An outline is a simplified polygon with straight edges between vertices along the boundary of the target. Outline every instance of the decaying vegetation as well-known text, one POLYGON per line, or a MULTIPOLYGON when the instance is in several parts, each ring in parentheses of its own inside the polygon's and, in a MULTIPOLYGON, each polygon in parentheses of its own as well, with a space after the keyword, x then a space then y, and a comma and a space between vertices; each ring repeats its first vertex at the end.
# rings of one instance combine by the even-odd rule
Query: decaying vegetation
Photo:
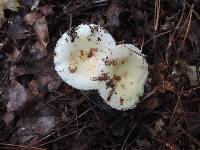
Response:
MULTIPOLYGON (((8 6, 0 7, 5 10, 0 12, 0 20, 4 18, 0 25, 0 149, 23 149, 42 150, 46 149, 61 150, 88 150, 92 149, 123 150, 149 149, 168 150, 194 150, 200 148, 200 86, 199 82, 200 46, 200 2, 196 0, 82 0, 20 0, 18 9, 13 10, 8 6), (119 43, 132 43, 142 49, 150 66, 148 81, 145 86, 145 94, 136 108, 128 111, 117 111, 112 109, 105 104, 95 91, 85 92, 76 90, 61 81, 55 71, 53 64, 53 52, 56 42, 65 31, 78 25, 84 22, 88 22, 105 26, 119 43)), ((0 6, 2 2, 6 0, 0 0, 0 6)))

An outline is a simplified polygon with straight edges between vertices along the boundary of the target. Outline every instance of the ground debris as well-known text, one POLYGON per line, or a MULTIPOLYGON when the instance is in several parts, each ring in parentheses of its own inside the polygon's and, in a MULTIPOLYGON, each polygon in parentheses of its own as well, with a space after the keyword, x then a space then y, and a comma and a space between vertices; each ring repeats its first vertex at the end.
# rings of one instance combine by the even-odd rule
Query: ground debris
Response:
POLYGON ((19 83, 15 81, 12 81, 10 87, 9 94, 9 98, 8 96, 9 100, 7 106, 7 111, 10 112, 18 110, 24 105, 27 100, 28 96, 27 90, 19 83))
POLYGON ((16 126, 17 128, 16 135, 12 135, 15 136, 16 136, 19 143, 26 143, 32 139, 34 138, 38 138, 39 135, 45 135, 49 133, 55 126, 55 116, 37 116, 39 117, 25 118, 21 119, 16 126))
POLYGON ((38 41, 37 42, 33 44, 32 48, 30 50, 31 55, 37 59, 41 59, 45 57, 47 54, 47 46, 49 39, 47 23, 45 17, 46 16, 41 16, 40 18, 36 17, 37 18, 32 18, 36 21, 35 22, 33 26, 34 31, 36 35, 38 41))
MULTIPOLYGON (((199 4, 198 0, 177 0, 128 0, 124 1, 116 0, 72 0, 64 1, 48 0, 44 1, 38 0, 16 0, 20 2, 12 8, 5 7, 0 10, 0 140, 0 149, 27 149, 31 147, 35 149, 51 149, 88 150, 100 149, 125 150, 151 149, 182 150, 198 149, 200 138, 200 119, 199 115, 200 111, 199 97, 200 93, 199 79, 200 47, 199 4), (64 83, 55 72, 53 60, 53 52, 57 41, 64 32, 75 27, 83 22, 96 23, 105 27, 118 43, 131 43, 140 48, 146 57, 149 67, 148 81, 144 89, 144 95, 134 109, 122 112, 114 110, 107 106, 98 95, 95 90, 91 91, 80 91, 73 88, 64 83)), ((8 2, 12 4, 15 0, 0 0, 0 2, 8 2)))
POLYGON ((112 1, 112 2, 109 6, 106 13, 107 21, 107 25, 110 26, 114 26, 118 27, 120 22, 119 20, 119 16, 121 11, 119 4, 119 1, 115 0, 116 1, 112 1))
POLYGON ((20 111, 31 104, 32 102, 36 100, 43 99, 46 93, 52 91, 50 90, 54 90, 58 89, 61 83, 61 81, 57 79, 55 79, 49 76, 45 76, 47 77, 38 78, 40 79, 30 81, 26 86, 28 87, 26 87, 18 82, 14 80, 11 83, 10 87, 8 100, 7 109, 8 112, 16 111, 20 111))
POLYGON ((166 71, 169 66, 164 64, 159 64, 155 66, 154 76, 153 77, 154 79, 159 92, 165 93, 167 91, 172 91, 172 93, 175 89, 175 85, 174 87, 173 83, 166 79, 165 75, 166 76, 167 75, 163 72, 167 72, 166 71))

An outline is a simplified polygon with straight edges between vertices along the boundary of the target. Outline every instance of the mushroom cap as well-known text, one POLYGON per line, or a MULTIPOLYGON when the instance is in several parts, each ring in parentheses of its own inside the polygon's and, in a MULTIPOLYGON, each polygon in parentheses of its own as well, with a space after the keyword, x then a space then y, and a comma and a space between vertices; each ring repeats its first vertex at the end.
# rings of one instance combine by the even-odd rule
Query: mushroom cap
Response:
POLYGON ((87 39, 87 37, 88 37, 92 34, 91 29, 89 25, 82 24, 78 26, 77 29, 77 35, 78 37, 83 39, 87 39))
POLYGON ((112 49, 116 47, 115 41, 109 33, 101 27, 93 24, 88 25, 86 24, 81 24, 74 30, 70 32, 64 33, 57 43, 55 50, 55 54, 54 59, 55 69, 60 77, 64 81, 70 85, 75 88, 84 90, 97 89, 98 87, 98 81, 92 78, 101 75, 100 69, 97 69, 100 65, 102 69, 105 66, 103 60, 107 55, 110 55, 112 49))
POLYGON ((107 60, 113 62, 114 59, 116 61, 106 68, 108 69, 103 71, 105 76, 106 76, 105 80, 99 83, 99 88, 98 90, 100 95, 108 105, 109 105, 113 108, 120 110, 123 110, 130 109, 136 106, 137 102, 139 101, 139 97, 143 96, 144 90, 144 85, 147 78, 148 72, 148 66, 145 59, 142 57, 145 56, 141 54, 141 50, 140 50, 133 45, 129 44, 121 44, 123 45, 118 45, 112 52, 114 53, 107 60))

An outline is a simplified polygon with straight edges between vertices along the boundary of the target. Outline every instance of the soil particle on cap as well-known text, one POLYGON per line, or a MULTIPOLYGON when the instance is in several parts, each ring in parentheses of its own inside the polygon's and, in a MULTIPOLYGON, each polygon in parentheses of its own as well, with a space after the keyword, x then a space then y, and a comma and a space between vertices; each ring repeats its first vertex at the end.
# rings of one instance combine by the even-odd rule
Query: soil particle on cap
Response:
POLYGON ((120 97, 120 105, 123 105, 124 103, 124 99, 120 97))
POLYGON ((77 69, 76 65, 74 68, 70 67, 68 68, 71 73, 74 73, 77 69))
POLYGON ((89 53, 87 55, 88 58, 90 58, 94 56, 95 52, 99 51, 98 50, 97 48, 91 48, 89 51, 89 53))

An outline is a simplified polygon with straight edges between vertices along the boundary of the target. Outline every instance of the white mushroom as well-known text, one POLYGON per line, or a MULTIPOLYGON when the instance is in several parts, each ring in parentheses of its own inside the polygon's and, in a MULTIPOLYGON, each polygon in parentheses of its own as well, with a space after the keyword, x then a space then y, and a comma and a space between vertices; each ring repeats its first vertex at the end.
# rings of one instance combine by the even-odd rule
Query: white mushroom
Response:
POLYGON ((55 54, 54 59, 55 69, 60 77, 67 83, 75 88, 84 90, 97 89, 98 87, 98 81, 93 79, 93 77, 98 77, 101 73, 98 67, 101 66, 105 66, 103 60, 107 55, 110 55, 112 49, 116 47, 115 41, 109 33, 101 27, 93 24, 88 25, 86 24, 82 24, 73 30, 63 34, 61 38, 58 41, 55 50, 55 54))
POLYGON ((139 96, 140 98, 143 94, 144 90, 144 85, 147 78, 148 72, 148 66, 139 49, 134 46, 130 44, 121 44, 123 45, 119 45, 112 51, 112 55, 108 56, 106 61, 105 59, 105 64, 107 65, 107 69, 104 69, 102 74, 103 75, 98 78, 102 80, 99 84, 99 89, 98 89, 100 96, 104 99, 107 104, 114 108, 119 110, 123 110, 130 109, 136 106, 136 104, 139 100, 139 96))

